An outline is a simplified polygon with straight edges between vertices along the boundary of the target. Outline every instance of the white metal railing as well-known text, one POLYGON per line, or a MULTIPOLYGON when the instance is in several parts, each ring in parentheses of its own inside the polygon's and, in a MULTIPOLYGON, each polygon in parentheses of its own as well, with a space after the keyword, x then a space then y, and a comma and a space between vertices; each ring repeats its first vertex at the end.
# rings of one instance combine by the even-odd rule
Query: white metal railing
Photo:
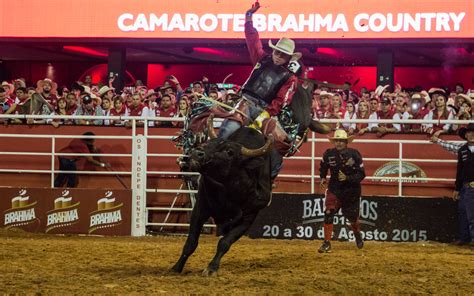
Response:
MULTIPOLYGON (((124 157, 133 158, 142 157, 141 163, 146 163, 149 158, 176 158, 182 154, 176 153, 148 153, 135 149, 136 142, 143 141, 142 145, 148 146, 155 141, 169 141, 174 137, 166 135, 149 135, 149 121, 183 121, 182 118, 117 116, 69 116, 27 115, 0 115, 0 120, 12 118, 26 119, 30 118, 39 119, 93 119, 126 120, 131 123, 131 136, 105 136, 61 135, 13 134, 0 134, 0 138, 42 138, 51 140, 51 152, 44 152, 0 151, 0 155, 37 156, 51 156, 51 169, 44 170, 0 169, 0 173, 28 173, 51 174, 51 186, 54 187, 54 174, 59 173, 92 174, 109 175, 131 175, 133 195, 135 197, 137 192, 143 195, 146 200, 146 193, 181 194, 195 194, 197 190, 191 189, 150 188, 146 187, 146 176, 153 175, 172 175, 176 176, 199 175, 195 173, 191 173, 176 171, 157 171, 147 170, 145 164, 145 182, 141 188, 133 178, 137 171, 136 162, 128 171, 80 171, 72 172, 55 170, 55 156, 74 156, 78 154, 56 152, 56 139, 88 138, 101 139, 117 139, 132 140, 132 154, 128 153, 120 154, 115 153, 101 154, 81 154, 81 156, 124 157), (137 122, 143 123, 144 133, 143 137, 137 133, 137 122)), ((388 158, 364 157, 365 162, 395 161, 399 163, 399 175, 395 177, 383 177, 367 176, 366 180, 398 180, 398 195, 403 197, 403 181, 412 180, 412 178, 402 176, 402 165, 404 161, 417 162, 434 162, 443 164, 456 163, 456 159, 423 159, 403 158, 403 152, 406 146, 413 144, 432 144, 426 140, 355 139, 354 143, 373 144, 381 144, 398 145, 398 157, 388 158)), ((314 193, 319 177, 317 173, 317 161, 321 160, 321 156, 316 156, 316 143, 328 142, 326 138, 317 138, 313 132, 310 137, 305 145, 311 145, 311 151, 309 156, 294 156, 284 161, 310 161, 311 167, 307 174, 292 175, 288 174, 281 174, 278 178, 299 179, 308 179, 311 183, 310 193, 314 193)), ((159 226, 187 226, 187 223, 153 223, 146 220, 149 211, 168 211, 168 216, 172 212, 189 212, 192 208, 175 208, 173 204, 167 207, 147 207, 142 199, 141 213, 132 214, 142 225, 135 233, 142 236, 146 225, 159 226)), ((421 124, 434 123, 465 124, 467 121, 453 120, 367 120, 360 119, 353 120, 320 120, 325 123, 375 123, 398 123, 421 124)), ((420 181, 436 182, 455 181, 451 178, 416 178, 420 181)), ((211 227, 213 225, 205 225, 211 227)))

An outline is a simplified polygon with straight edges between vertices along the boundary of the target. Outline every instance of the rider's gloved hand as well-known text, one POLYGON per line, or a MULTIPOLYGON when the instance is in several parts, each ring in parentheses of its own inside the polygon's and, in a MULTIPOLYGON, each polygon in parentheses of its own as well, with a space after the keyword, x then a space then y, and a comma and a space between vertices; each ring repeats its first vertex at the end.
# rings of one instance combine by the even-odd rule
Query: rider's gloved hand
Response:
POLYGON ((265 110, 264 111, 260 113, 258 117, 255 119, 253 123, 249 125, 249 127, 260 130, 262 126, 263 121, 266 119, 270 118, 270 114, 265 110))

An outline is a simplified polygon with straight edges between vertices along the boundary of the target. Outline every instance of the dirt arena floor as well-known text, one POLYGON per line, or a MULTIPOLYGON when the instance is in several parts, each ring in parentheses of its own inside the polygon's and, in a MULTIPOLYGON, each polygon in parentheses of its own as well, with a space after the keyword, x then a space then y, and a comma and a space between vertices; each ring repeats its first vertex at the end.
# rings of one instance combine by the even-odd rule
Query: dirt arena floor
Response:
POLYGON ((136 238, 124 237, 94 237, 38 235, 15 231, 0 230, 0 293, 83 294, 101 293, 120 294, 150 294, 229 293, 328 294, 439 294, 474 295, 474 252, 468 248, 430 242, 418 243, 385 243, 367 242, 364 250, 357 250, 352 242, 333 242, 333 254, 317 254, 317 248, 321 242, 297 240, 288 241, 243 239, 236 243, 223 260, 217 277, 202 277, 201 272, 214 254, 217 238, 207 235, 202 237, 198 249, 188 262, 182 275, 167 272, 179 256, 185 237, 165 236, 136 238))

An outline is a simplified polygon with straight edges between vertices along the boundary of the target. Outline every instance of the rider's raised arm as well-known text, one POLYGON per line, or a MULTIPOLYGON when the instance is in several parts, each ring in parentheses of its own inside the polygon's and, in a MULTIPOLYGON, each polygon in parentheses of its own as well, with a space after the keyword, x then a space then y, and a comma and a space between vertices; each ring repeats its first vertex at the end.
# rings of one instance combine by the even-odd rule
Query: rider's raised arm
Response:
POLYGON ((263 49, 263 47, 257 30, 254 28, 252 18, 253 13, 257 11, 260 6, 257 1, 246 13, 245 31, 245 35, 247 47, 249 52, 252 63, 254 65, 262 58, 266 55, 263 49))

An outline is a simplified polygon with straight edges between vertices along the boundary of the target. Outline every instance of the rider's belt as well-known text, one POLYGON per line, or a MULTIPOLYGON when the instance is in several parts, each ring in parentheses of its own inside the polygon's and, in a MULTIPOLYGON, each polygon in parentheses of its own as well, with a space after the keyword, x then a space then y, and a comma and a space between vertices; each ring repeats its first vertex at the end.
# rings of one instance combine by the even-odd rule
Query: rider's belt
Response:
POLYGON ((474 188, 474 181, 469 182, 465 183, 462 185, 467 188, 474 188))

